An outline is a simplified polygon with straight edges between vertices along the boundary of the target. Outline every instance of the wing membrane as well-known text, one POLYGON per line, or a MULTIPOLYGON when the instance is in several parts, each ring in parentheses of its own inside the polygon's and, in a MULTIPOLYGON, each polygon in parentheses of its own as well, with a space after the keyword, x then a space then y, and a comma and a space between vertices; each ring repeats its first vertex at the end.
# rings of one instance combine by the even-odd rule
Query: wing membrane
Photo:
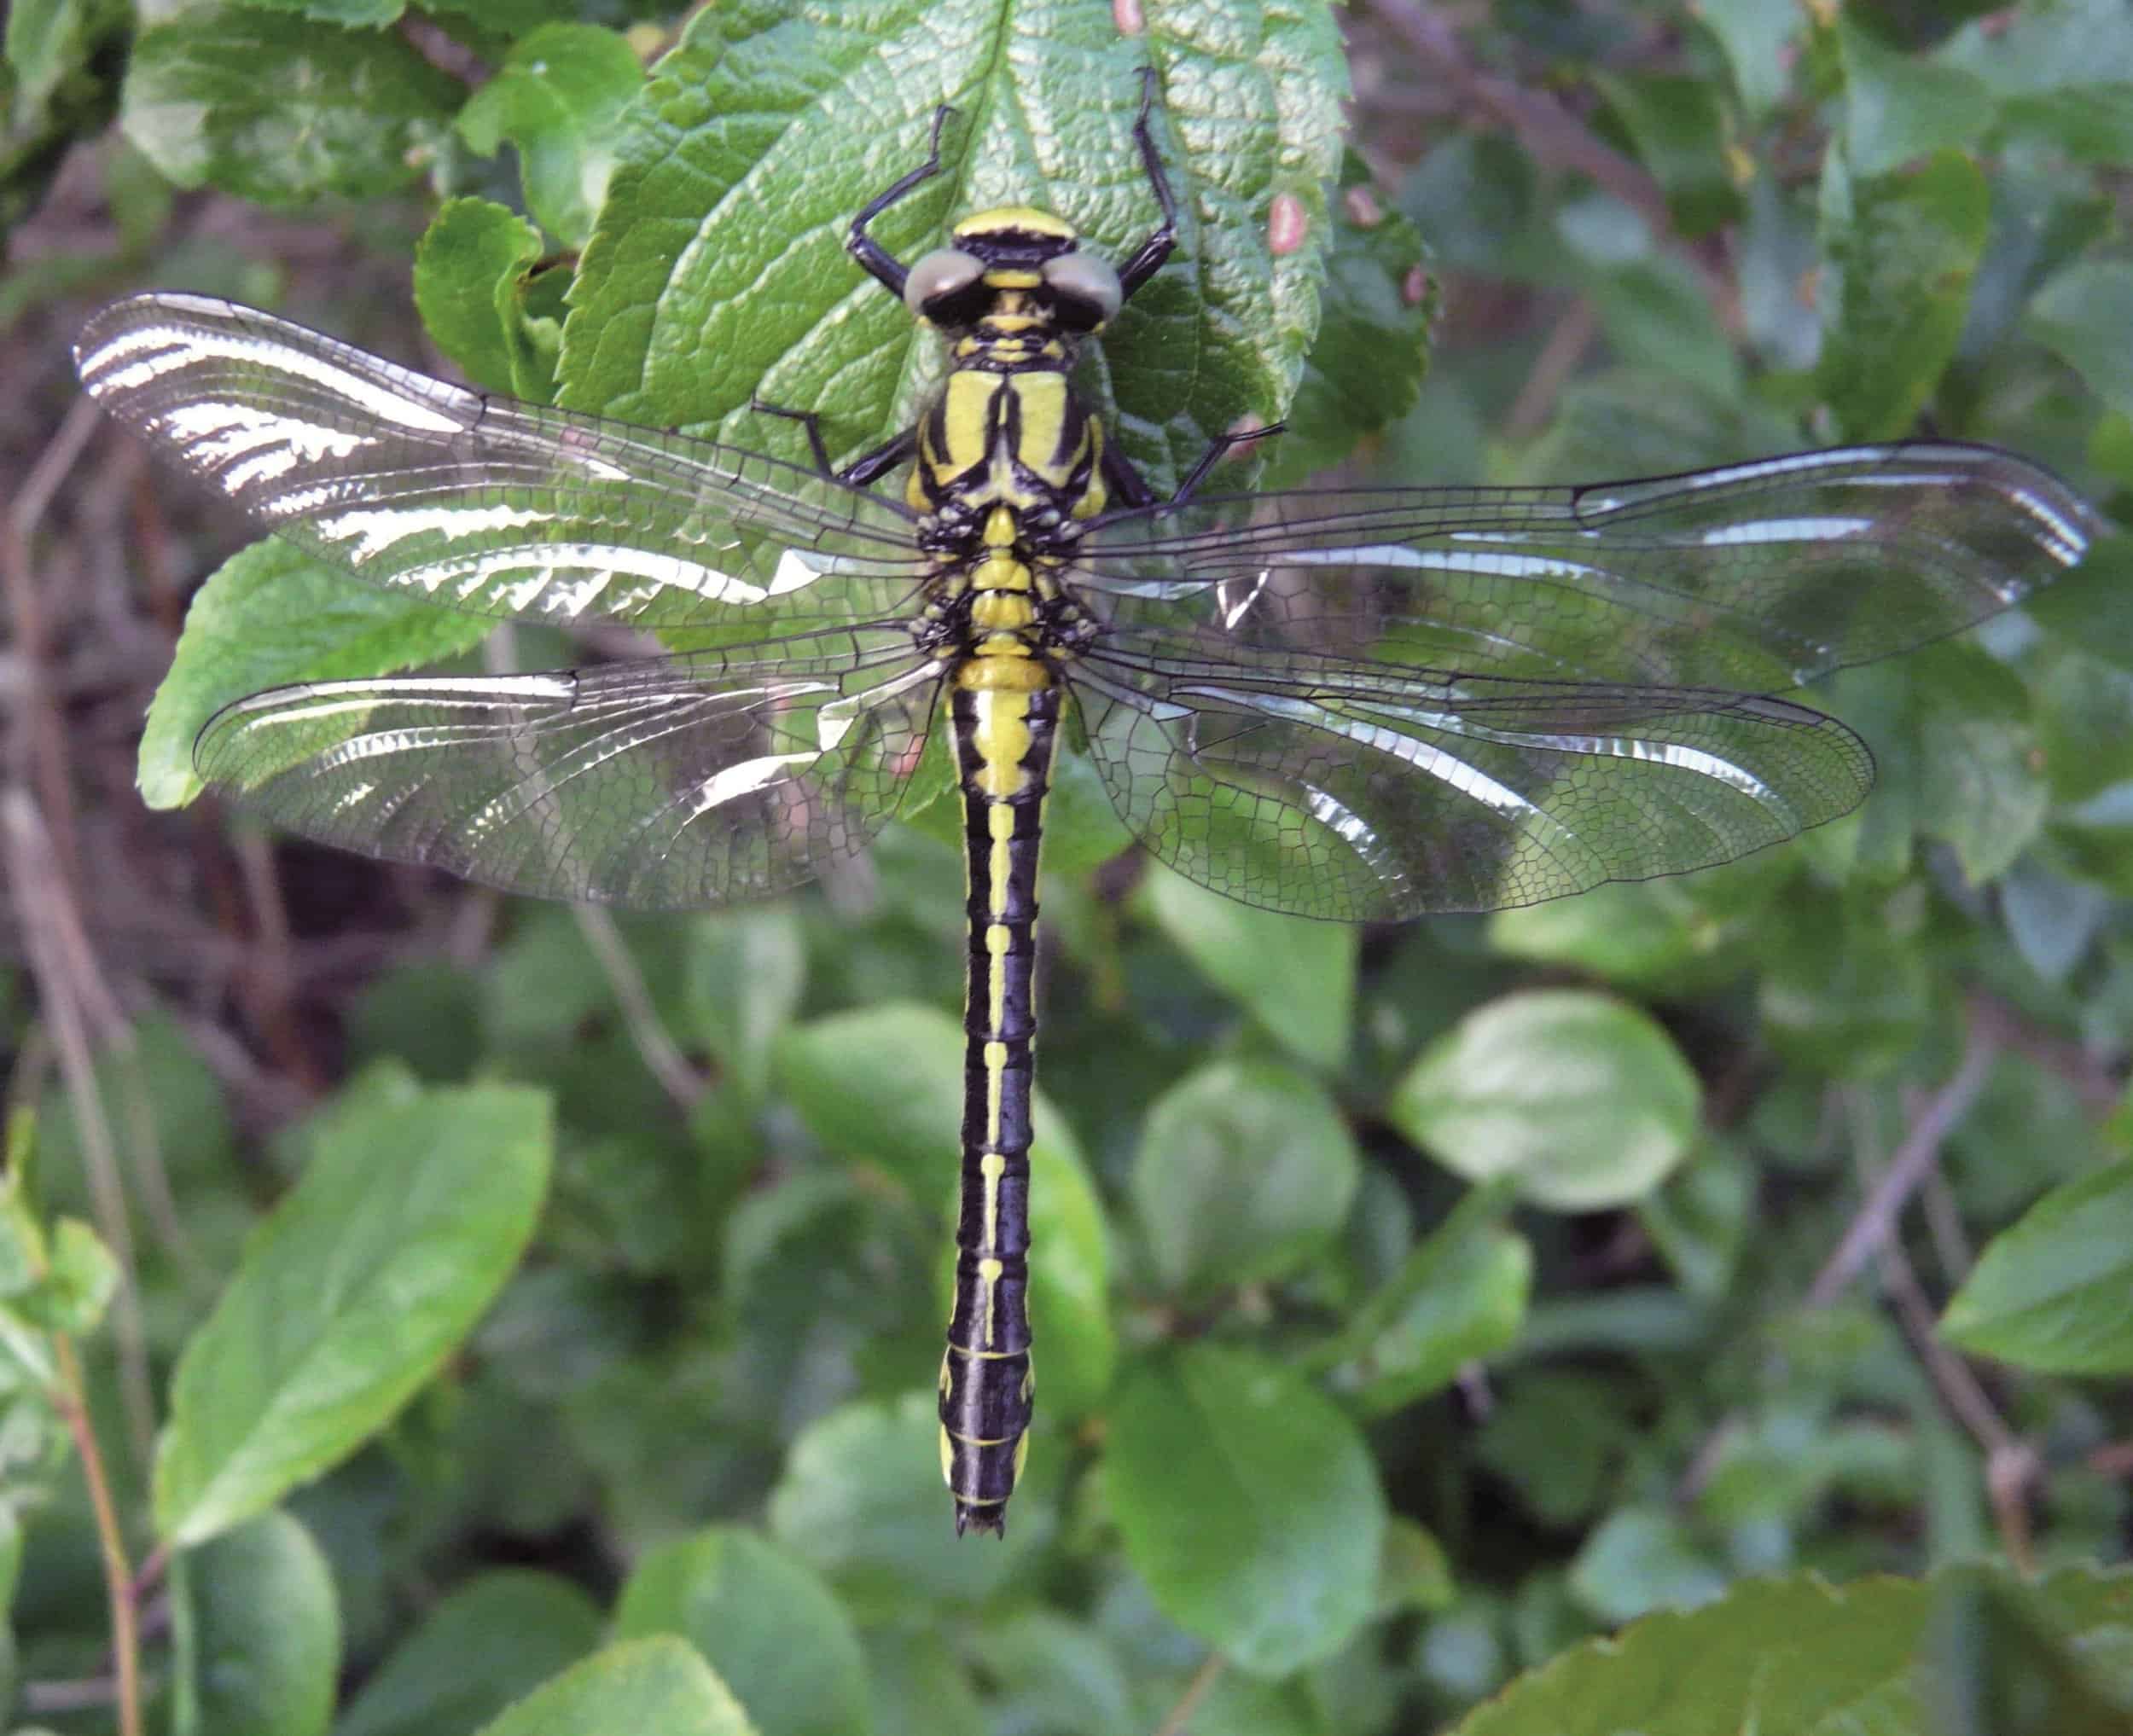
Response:
POLYGON ((904 508, 806 470, 724 446, 468 391, 422 375, 273 316, 219 299, 153 293, 117 303, 93 320, 76 345, 77 368, 90 394, 181 467, 224 494, 260 525, 357 578, 392 591, 479 613, 566 623, 617 622, 649 630, 705 629, 704 639, 764 636, 765 630, 875 618, 902 607, 922 570, 904 508))
POLYGON ((899 633, 872 657, 782 654, 759 664, 713 653, 632 661, 543 675, 351 681, 276 688, 229 705, 202 730, 195 757, 204 781, 282 826, 322 842, 386 859, 434 866, 507 891, 652 909, 697 909, 783 890, 813 878, 828 861, 858 851, 896 809, 918 765, 938 685, 939 666, 913 662, 910 642, 899 633))
POLYGON ((1950 443, 1915 443, 1806 454, 1650 480, 1561 488, 1310 491, 1125 514, 1104 520, 1076 557, 1076 579, 1120 625, 1198 634, 1205 643, 1325 653, 1404 666, 1549 679, 1774 692, 1950 634, 2018 601, 2078 560, 2101 526, 2090 508, 2047 472, 2000 450, 1950 443))
POLYGON ((1194 658, 1147 641, 1110 642, 1073 675, 1090 751, 1122 818, 1159 860, 1212 889, 1270 910, 1351 921, 1503 909, 1584 891, 1604 882, 1681 873, 1730 860, 1846 812, 1872 783, 1872 759, 1863 743, 1837 722, 1785 700, 1717 690, 1533 681, 1485 675, 1421 676, 1323 657, 1264 665, 1194 658))

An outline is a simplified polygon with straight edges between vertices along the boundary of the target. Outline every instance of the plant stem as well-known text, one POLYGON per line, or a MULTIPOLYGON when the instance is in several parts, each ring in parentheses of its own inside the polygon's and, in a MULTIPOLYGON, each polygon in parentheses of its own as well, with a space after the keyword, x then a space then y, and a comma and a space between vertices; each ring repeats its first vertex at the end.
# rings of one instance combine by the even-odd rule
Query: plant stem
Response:
POLYGON ((143 1736, 139 1676, 139 1646, 132 1574, 101 1451, 89 1414, 81 1365, 71 1339, 61 1332, 51 1335, 61 1380, 55 1402, 70 1431, 80 1458, 101 1547, 110 1611, 120 1736, 143 1736))

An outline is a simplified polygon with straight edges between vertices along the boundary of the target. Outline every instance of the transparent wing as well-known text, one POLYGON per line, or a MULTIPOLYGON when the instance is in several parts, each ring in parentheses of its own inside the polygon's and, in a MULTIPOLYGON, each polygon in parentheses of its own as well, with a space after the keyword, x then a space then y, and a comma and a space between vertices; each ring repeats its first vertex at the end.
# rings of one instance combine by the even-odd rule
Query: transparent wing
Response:
POLYGON ((1837 722, 1785 700, 1714 690, 1387 671, 1363 661, 1303 656, 1234 660, 1194 657, 1150 635, 1115 635, 1071 671, 1091 754, 1125 823, 1162 862, 1216 891, 1278 912, 1353 921, 1502 909, 1578 892, 1606 882, 1685 872, 1730 860, 1845 813, 1868 793, 1874 770, 1866 746, 1837 722))
POLYGON ((347 681, 277 688, 233 704, 208 722, 195 747, 196 767, 208 785, 300 835, 374 856, 433 866, 511 891, 653 909, 695 909, 788 889, 864 845, 895 810, 918 766, 941 670, 914 661, 908 637, 898 632, 874 656, 807 655, 788 645, 765 663, 712 652, 524 676, 347 681))
POLYGON ((218 299, 151 293, 118 303, 96 316, 77 341, 76 367, 89 393, 177 465, 226 496, 260 525, 371 585, 476 613, 561 623, 618 622, 650 630, 706 629, 703 643, 779 628, 876 618, 898 608, 921 573, 910 517, 901 507, 810 471, 714 444, 478 393, 428 378, 264 313, 218 299))
POLYGON ((1112 515, 1096 528, 1075 560, 1075 580, 1116 624, 1197 636, 1209 652, 1303 651, 1410 667, 1525 677, 1774 692, 1950 634, 2014 604, 2076 562, 2103 525, 2089 506, 2046 471, 1998 450, 1947 443, 1914 443, 1800 455, 1649 480, 1550 489, 1448 489, 1299 491, 1112 515))

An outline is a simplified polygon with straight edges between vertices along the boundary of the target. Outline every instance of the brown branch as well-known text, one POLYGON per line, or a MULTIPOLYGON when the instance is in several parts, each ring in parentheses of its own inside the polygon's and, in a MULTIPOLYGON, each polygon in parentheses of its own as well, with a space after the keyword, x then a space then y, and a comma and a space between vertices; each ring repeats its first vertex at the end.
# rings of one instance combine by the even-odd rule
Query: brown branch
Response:
POLYGON ((139 1668, 139 1646, 132 1573, 102 1454, 87 1409, 81 1366, 72 1343, 64 1333, 52 1334, 61 1385, 53 1399, 74 1441, 95 1519, 107 1586, 121 1736, 142 1736, 139 1668))
POLYGON ((596 907, 578 906, 573 913, 601 967, 645 1066, 684 1113, 691 1110, 707 1088, 707 1081, 689 1061, 661 1023, 643 978, 607 911, 596 907))
POLYGON ((1156 1732, 1154 1736, 1183 1736, 1197 1706, 1226 1666, 1225 1655, 1215 1651, 1206 1658, 1156 1732))

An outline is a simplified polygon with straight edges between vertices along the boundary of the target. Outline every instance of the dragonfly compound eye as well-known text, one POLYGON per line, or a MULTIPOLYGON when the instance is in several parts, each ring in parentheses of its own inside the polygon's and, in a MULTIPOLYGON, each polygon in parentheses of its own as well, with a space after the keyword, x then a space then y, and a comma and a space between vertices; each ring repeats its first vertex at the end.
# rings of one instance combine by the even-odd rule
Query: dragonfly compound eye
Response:
POLYGON ((1041 270, 1045 283, 1053 291, 1061 322, 1072 330, 1095 331, 1115 316, 1123 304, 1124 292, 1118 273, 1108 262, 1091 255, 1076 253, 1059 255, 1045 262, 1041 270))
POLYGON ((981 282, 985 266, 975 255, 956 249, 939 249, 924 255, 911 268, 904 282, 904 300, 912 312, 940 326, 970 324, 982 311, 986 295, 981 282))

